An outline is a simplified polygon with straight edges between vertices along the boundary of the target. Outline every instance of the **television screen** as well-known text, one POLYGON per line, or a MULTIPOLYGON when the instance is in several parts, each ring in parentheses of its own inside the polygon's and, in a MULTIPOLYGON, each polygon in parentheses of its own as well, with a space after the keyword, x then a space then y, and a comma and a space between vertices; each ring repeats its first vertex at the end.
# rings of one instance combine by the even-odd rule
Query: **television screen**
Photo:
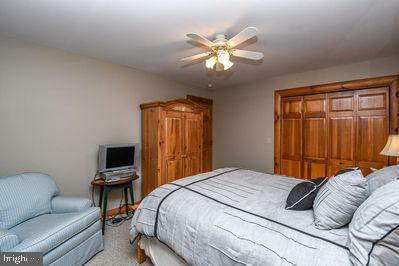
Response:
POLYGON ((125 147, 108 147, 106 153, 106 167, 107 169, 121 167, 130 166, 134 165, 135 147, 136 146, 129 146, 125 147))

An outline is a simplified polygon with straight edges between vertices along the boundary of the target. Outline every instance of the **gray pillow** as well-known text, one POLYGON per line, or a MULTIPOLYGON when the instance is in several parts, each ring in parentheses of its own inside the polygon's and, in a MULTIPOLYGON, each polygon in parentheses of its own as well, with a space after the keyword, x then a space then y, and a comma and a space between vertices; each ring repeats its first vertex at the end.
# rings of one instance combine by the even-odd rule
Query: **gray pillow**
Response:
POLYGON ((399 265, 399 179, 385 185, 376 190, 356 211, 349 226, 349 237, 350 259, 354 265, 399 265))
POLYGON ((395 165, 387 167, 375 171, 371 173, 366 177, 368 184, 369 189, 369 193, 372 194, 375 190, 384 185, 392 181, 399 179, 399 165, 395 165))
POLYGON ((352 169, 352 171, 345 172, 331 177, 327 183, 319 190, 313 205, 314 210, 315 226, 320 229, 332 229, 339 228, 348 224, 351 220, 353 215, 358 207, 367 199, 368 195, 367 183, 360 170, 356 169, 352 169))

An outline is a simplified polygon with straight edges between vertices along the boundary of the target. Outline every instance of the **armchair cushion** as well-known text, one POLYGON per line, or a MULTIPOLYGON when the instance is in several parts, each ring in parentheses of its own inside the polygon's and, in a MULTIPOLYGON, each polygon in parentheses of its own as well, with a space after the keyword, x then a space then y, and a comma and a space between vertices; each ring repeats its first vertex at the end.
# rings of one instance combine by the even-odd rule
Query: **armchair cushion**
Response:
POLYGON ((11 231, 5 229, 1 229, 0 227, 0 252, 3 252, 8 250, 18 245, 19 241, 18 236, 11 232, 11 231))
POLYGON ((80 212, 56 214, 45 214, 26 221, 12 228, 11 231, 19 237, 21 243, 9 251, 22 252, 40 252, 44 255, 81 232, 85 230, 95 223, 100 220, 100 209, 97 207, 92 207, 80 212))
POLYGON ((0 193, 1 197, 0 204, 0 228, 10 229, 12 227, 26 220, 37 216, 43 214, 51 212, 51 198, 58 193, 58 189, 54 181, 47 175, 39 173, 25 173, 12 176, 0 177, 0 193))
POLYGON ((92 206, 92 204, 90 200, 86 198, 71 197, 57 196, 52 199, 51 204, 52 213, 63 213, 78 212, 86 209, 92 206))

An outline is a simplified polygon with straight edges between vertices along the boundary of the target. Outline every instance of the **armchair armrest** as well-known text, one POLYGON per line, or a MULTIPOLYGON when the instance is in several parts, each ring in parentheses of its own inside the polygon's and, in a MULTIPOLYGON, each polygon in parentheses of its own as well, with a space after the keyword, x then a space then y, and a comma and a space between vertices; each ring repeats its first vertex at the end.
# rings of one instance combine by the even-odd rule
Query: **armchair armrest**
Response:
POLYGON ((12 232, 8 230, 0 228, 0 252, 3 252, 9 250, 13 248, 19 244, 19 240, 17 235, 16 235, 12 232))
POLYGON ((90 200, 86 198, 71 197, 57 196, 52 199, 51 203, 52 213, 63 213, 78 212, 86 209, 92 206, 92 204, 90 200))

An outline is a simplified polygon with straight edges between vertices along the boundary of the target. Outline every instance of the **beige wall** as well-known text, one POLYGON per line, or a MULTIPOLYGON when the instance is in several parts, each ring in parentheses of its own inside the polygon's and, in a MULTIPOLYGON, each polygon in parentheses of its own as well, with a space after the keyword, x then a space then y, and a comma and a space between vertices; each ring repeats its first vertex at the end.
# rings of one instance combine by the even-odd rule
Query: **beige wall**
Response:
MULTIPOLYGON (((64 195, 90 196, 90 182, 96 170, 98 144, 117 143, 138 142, 140 137, 140 114, 139 103, 183 97, 188 93, 206 97, 210 96, 208 91, 192 88, 158 76, 54 49, 10 39, 0 39, 0 176, 13 174, 26 171, 41 171, 49 174, 55 179, 64 195)), ((116 191, 115 200, 110 206, 114 208, 119 201, 119 195, 116 191)))
POLYGON ((274 130, 274 90, 317 84, 387 75, 399 74, 399 55, 389 57, 317 70, 277 77, 247 85, 217 90, 214 96, 215 107, 214 138, 214 158, 215 167, 230 166, 237 166, 269 172, 273 172, 274 130))

